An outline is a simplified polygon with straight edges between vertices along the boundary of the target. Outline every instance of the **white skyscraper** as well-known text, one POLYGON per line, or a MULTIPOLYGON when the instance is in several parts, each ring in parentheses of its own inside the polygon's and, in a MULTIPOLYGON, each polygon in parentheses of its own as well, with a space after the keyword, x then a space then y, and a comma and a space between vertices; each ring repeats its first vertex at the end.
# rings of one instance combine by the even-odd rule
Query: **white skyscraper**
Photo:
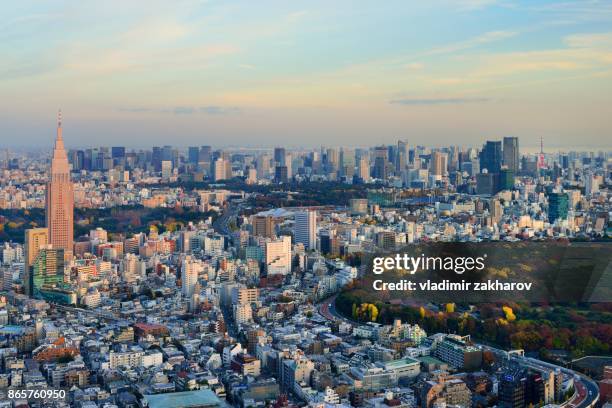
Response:
POLYGON ((316 211, 305 210, 295 213, 294 235, 296 243, 302 243, 308 249, 316 249, 316 230, 317 216, 316 211))
POLYGON ((592 196, 593 194, 598 192, 599 190, 599 184, 598 180, 591 172, 587 172, 585 176, 586 177, 585 184, 585 195, 588 197, 592 196))
POLYGON ((190 256, 186 256, 182 264, 181 271, 182 293, 185 297, 191 297, 198 281, 199 269, 199 264, 190 256))
POLYGON ((288 236, 283 236, 278 239, 266 242, 265 249, 265 258, 268 275, 281 274, 285 275, 291 272, 291 238, 288 236))

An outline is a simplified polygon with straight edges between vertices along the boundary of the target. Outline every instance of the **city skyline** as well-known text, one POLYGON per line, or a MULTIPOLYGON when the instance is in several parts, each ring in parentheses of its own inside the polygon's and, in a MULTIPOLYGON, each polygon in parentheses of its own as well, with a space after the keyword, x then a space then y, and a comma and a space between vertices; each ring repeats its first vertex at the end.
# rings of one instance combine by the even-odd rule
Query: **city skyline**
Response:
POLYGON ((459 0, 414 4, 395 3, 382 8, 375 4, 267 3, 262 6, 239 2, 224 4, 213 2, 148 3, 145 14, 141 3, 106 3, 95 8, 57 3, 23 3, 8 10, 0 34, 5 39, 0 47, 6 57, 0 89, 11 97, 3 102, 1 133, 11 146, 48 145, 48 126, 58 106, 71 113, 68 133, 85 145, 94 145, 99 140, 132 147, 167 143, 185 146, 196 144, 251 146, 289 146, 329 144, 332 139, 335 145, 386 143, 405 138, 416 144, 478 144, 484 139, 519 136, 525 149, 538 148, 540 136, 551 149, 608 148, 612 63, 612 34, 609 30, 612 6, 599 2, 524 2, 459 0), (113 23, 99 24, 113 14, 113 23))
POLYGON ((201 406, 235 406, 270 405, 289 408, 305 402, 312 408, 365 406, 400 407, 436 406, 438 400, 466 408, 494 398, 500 407, 524 407, 546 402, 587 408, 610 398, 611 367, 602 365, 603 374, 593 378, 591 368, 567 367, 568 357, 609 356, 609 324, 605 324, 608 280, 610 152, 573 152, 551 155, 521 156, 521 141, 515 137, 485 141, 480 149, 410 147, 405 141, 363 149, 329 148, 297 152, 279 145, 269 152, 235 154, 205 146, 190 147, 185 154, 169 145, 136 152, 117 146, 65 151, 61 110, 51 162, 41 156, 19 155, 0 163, 0 223, 0 334, 5 365, 0 374, 0 398, 26 398, 33 381, 21 382, 27 375, 73 406, 84 406, 83 396, 98 395, 88 406, 116 406, 123 401, 139 401, 152 407, 181 406, 196 399, 201 406), (425 263, 408 274, 387 262, 409 258, 412 251, 425 263), (120 383, 124 390, 101 395, 89 391, 113 386, 117 373, 139 373, 120 383), (372 280, 368 258, 374 256, 373 266, 384 264, 387 278, 372 280), (469 271, 480 262, 484 271, 470 289, 469 271), (551 303, 532 303, 544 287, 550 288, 551 303), (571 284, 577 291, 559 291, 557 281, 567 285, 569 275, 580 276, 571 284), (394 280, 392 269, 417 281, 394 280), (566 319, 572 313, 588 313, 588 320, 566 319), (28 365, 10 362, 31 357, 28 365), (428 262, 439 259, 442 272, 428 262), (579 258, 580 270, 570 261, 579 258))
MULTIPOLYGON (((103 147, 110 148, 118 147, 132 151, 146 150, 158 146, 169 146, 186 152, 193 147, 206 147, 219 150, 254 152, 272 152, 279 148, 291 151, 314 151, 325 148, 344 149, 371 149, 382 146, 388 146, 401 143, 411 147, 422 147, 431 151, 455 146, 464 149, 480 149, 489 140, 520 140, 519 136, 487 136, 471 144, 451 142, 445 144, 439 143, 411 143, 410 139, 401 137, 390 141, 370 141, 370 143, 356 144, 350 144, 323 143, 316 145, 281 143, 273 145, 240 145, 222 142, 214 144, 199 141, 186 145, 173 143, 169 139, 162 143, 135 145, 123 142, 113 143, 67 144, 62 136, 61 141, 68 151, 76 149, 87 149, 103 147)), ((593 146, 577 145, 561 147, 554 145, 550 146, 544 143, 544 137, 539 137, 536 144, 533 140, 521 143, 521 152, 529 155, 554 154, 570 152, 604 152, 612 150, 612 146, 603 145, 593 146)), ((32 152, 49 150, 44 143, 35 147, 0 145, 1 149, 10 156, 11 152, 32 152)), ((57 114, 58 132, 62 133, 63 127, 61 122, 62 110, 58 109, 57 114)), ((54 151, 57 140, 57 136, 50 148, 54 151)))
POLYGON ((45 406, 85 408, 147 407, 274 408, 609 407, 612 402, 612 142, 612 2, 593 0, 518 0, 344 1, 147 0, 88 2, 26 0, 5 6, 0 26, 0 213, 0 407, 45 406))

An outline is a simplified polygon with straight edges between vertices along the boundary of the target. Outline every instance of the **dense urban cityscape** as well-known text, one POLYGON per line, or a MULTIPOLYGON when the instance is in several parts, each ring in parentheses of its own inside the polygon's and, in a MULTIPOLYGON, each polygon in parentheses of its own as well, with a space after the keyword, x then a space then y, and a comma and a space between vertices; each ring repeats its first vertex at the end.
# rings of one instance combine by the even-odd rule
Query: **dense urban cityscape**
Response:
MULTIPOLYGON (((538 155, 522 154, 518 137, 488 140, 478 147, 451 146, 436 148, 410 145, 409 140, 392 145, 290 149, 216 149, 209 146, 130 149, 121 146, 74 149, 65 148, 60 112, 53 152, 6 152, 0 163, 0 242, 2 246, 0 314, 0 407, 43 406, 107 407, 343 407, 590 407, 604 405, 612 396, 612 309, 609 302, 564 304, 489 303, 485 304, 361 302, 357 279, 367 273, 362 255, 427 242, 539 242, 608 244, 611 234, 610 215, 612 152, 545 152, 543 141, 538 155), (40 397, 40 390, 58 390, 54 397, 40 397)), ((77 137, 67 134, 68 146, 74 145, 77 137)))

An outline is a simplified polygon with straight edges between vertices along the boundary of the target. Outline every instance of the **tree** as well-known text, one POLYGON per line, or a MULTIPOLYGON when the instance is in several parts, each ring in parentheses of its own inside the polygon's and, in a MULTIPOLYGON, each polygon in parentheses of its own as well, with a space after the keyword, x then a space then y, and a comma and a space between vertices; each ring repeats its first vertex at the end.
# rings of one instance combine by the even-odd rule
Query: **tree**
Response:
POLYGON ((371 321, 374 322, 377 320, 378 314, 378 308, 374 305, 372 303, 370 312, 371 314, 371 321))
POLYGON ((505 315, 505 320, 507 320, 509 322, 516 320, 516 316, 515 316, 511 307, 507 306, 502 306, 502 309, 505 315))

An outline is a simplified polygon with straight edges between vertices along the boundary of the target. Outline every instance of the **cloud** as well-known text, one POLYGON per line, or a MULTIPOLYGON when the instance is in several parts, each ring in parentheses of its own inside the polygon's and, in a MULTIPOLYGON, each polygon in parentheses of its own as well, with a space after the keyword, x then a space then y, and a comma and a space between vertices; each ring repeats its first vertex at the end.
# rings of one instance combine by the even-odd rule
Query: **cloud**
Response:
POLYGON ((138 107, 128 107, 126 108, 120 108, 116 109, 120 112, 135 113, 155 112, 156 110, 150 108, 138 107))
POLYGON ((534 2, 525 4, 522 8, 527 12, 538 12, 549 17, 566 19, 574 24, 579 22, 600 21, 609 21, 612 17, 612 3, 598 0, 580 0, 578 1, 568 1, 545 3, 534 2))
POLYGON ((405 65, 406 68, 410 70, 421 70, 424 68, 424 64, 416 62, 412 63, 409 63, 405 65))
POLYGON ((174 20, 157 19, 145 21, 133 26, 128 30, 120 35, 122 42, 126 42, 135 43, 133 42, 156 44, 169 42, 173 42, 186 36, 194 31, 194 27, 174 20))
POLYGON ((169 70, 174 71, 179 70, 184 67, 204 69, 216 60, 237 52, 237 48, 229 44, 213 44, 198 46, 190 46, 178 48, 161 48, 152 50, 133 47, 112 48, 101 50, 90 49, 83 44, 70 50, 63 64, 63 68, 88 76, 96 76, 102 74, 112 74, 133 72, 150 72, 153 66, 157 72, 169 70))
POLYGON ((196 113, 196 108, 192 107, 188 107, 178 106, 180 107, 176 107, 172 110, 174 114, 178 115, 187 114, 191 114, 196 113))
POLYGON ((500 31, 492 31, 486 32, 476 37, 471 38, 467 40, 432 49, 424 54, 426 55, 432 55, 447 54, 474 48, 483 45, 513 37, 520 34, 516 31, 498 30, 500 31))
POLYGON ((456 2, 460 10, 476 10, 488 7, 499 3, 499 0, 457 0, 456 2))
POLYGON ((200 107, 190 106, 178 106, 171 108, 160 108, 138 107, 127 107, 116 109, 120 112, 131 113, 171 113, 175 115, 191 115, 195 114, 216 115, 222 115, 237 114, 242 112, 241 108, 233 106, 227 106, 209 105, 200 107))
POLYGON ((294 12, 293 12, 287 15, 286 19, 290 22, 294 22, 299 20, 309 14, 310 13, 306 10, 302 10, 294 12))
POLYGON ((566 48, 564 49, 494 54, 483 57, 480 66, 467 76, 473 79, 483 80, 481 79, 539 72, 572 72, 582 70, 591 70, 604 68, 612 62, 612 52, 599 49, 575 48, 566 48))
POLYGON ((0 30, 4 31, 15 27, 27 27, 31 24, 39 24, 43 21, 48 20, 53 20, 62 17, 62 14, 58 13, 35 13, 31 14, 18 17, 0 24, 0 30))
POLYGON ((576 72, 590 73, 595 75, 602 70, 608 70, 612 61, 612 32, 603 33, 582 33, 570 35, 561 39, 564 46, 552 49, 544 49, 529 51, 520 51, 493 53, 485 53, 478 55, 470 56, 471 69, 459 76, 460 72, 455 72, 456 76, 448 78, 434 78, 430 80, 432 84, 443 85, 451 85, 483 83, 491 84, 500 80, 504 77, 513 77, 512 86, 532 82, 532 76, 536 73, 562 74, 575 76, 576 72))
POLYGON ((570 47, 575 48, 595 48, 612 49, 612 32, 607 32, 605 33, 586 33, 570 35, 564 38, 564 42, 570 47))
POLYGON ((400 99, 390 100, 390 104, 403 105, 451 105, 462 104, 479 103, 483 103, 491 100, 488 98, 413 98, 404 98, 400 99))
POLYGON ((199 110, 202 113, 204 113, 212 115, 219 115, 234 114, 241 113, 242 109, 238 107, 234 107, 212 106, 206 106, 204 107, 200 107, 199 110))

